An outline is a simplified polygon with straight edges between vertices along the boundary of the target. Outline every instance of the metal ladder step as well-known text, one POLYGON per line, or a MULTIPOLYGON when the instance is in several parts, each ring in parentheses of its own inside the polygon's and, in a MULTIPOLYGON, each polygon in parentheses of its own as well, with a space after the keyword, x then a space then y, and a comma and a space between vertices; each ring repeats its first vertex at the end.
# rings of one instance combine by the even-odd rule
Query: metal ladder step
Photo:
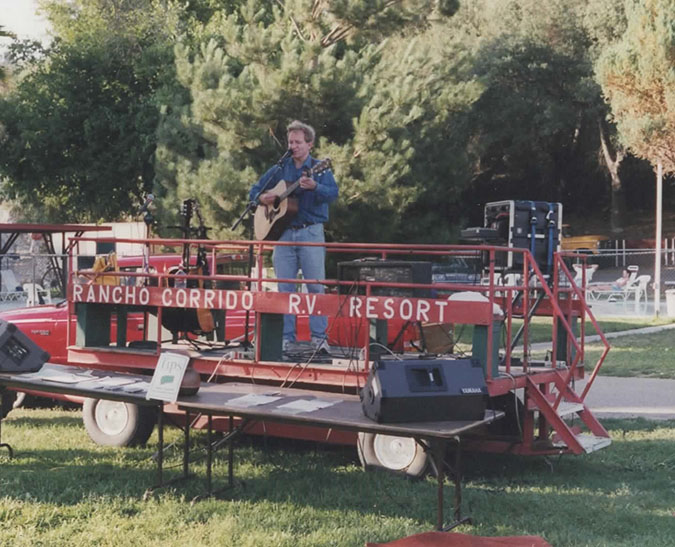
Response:
MULTIPOLYGON (((586 453, 591 453, 611 445, 611 437, 601 437, 588 433, 583 433, 575 436, 575 437, 586 453)), ((563 448, 567 446, 562 440, 553 443, 554 446, 563 448)))
POLYGON ((577 413, 584 410, 584 404, 580 403, 561 401, 557 409, 557 414, 562 417, 577 413))
MULTIPOLYGON (((581 403, 572 402, 568 401, 561 401, 556 411, 559 417, 564 417, 584 410, 584 405, 581 403)), ((535 402, 531 400, 529 407, 532 410, 540 410, 539 406, 535 402)), ((554 404, 552 399, 550 402, 551 406, 554 404)))
POLYGON ((601 449, 611 445, 611 437, 600 437, 589 433, 577 435, 576 437, 584 449, 586 453, 590 453, 601 449))

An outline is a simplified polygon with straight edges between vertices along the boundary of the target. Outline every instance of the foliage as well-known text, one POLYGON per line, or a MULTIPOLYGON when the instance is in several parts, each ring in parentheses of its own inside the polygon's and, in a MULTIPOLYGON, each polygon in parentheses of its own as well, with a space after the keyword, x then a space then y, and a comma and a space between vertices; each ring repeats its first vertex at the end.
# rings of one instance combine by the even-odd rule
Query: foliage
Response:
POLYGON ((501 199, 536 199, 562 201, 567 213, 602 212, 611 188, 613 224, 622 188, 635 206, 648 204, 640 186, 644 170, 626 154, 611 124, 597 123, 609 115, 593 68, 628 66, 642 78, 618 73, 648 97, 659 98, 662 110, 653 115, 621 113, 636 104, 614 91, 610 101, 624 142, 651 139, 649 146, 669 146, 672 61, 667 55, 670 2, 625 3, 608 0, 478 0, 460 3, 455 0, 200 0, 182 3, 175 0, 42 0, 41 5, 57 36, 51 49, 42 50, 27 42, 14 44, 10 51, 12 88, 0 102, 0 138, 5 152, 0 160, 3 198, 15 200, 22 219, 85 221, 120 219, 136 209, 145 192, 155 192, 162 226, 173 225, 182 199, 197 197, 214 236, 235 236, 229 228, 245 208, 247 189, 285 150, 284 126, 297 117, 315 125, 319 136, 314 153, 332 158, 341 193, 327 227, 332 240, 456 241, 459 228, 482 222, 482 204, 501 199), (611 64, 627 51, 640 51, 642 39, 651 56, 640 55, 627 64, 611 64), (654 36, 639 29, 656 12, 654 36), (652 77, 643 67, 651 62, 652 77))
POLYGON ((380 3, 389 7, 378 11, 379 3, 334 3, 314 2, 310 11, 304 1, 289 2, 270 9, 267 2, 250 0, 231 13, 217 14, 197 34, 205 38, 196 47, 180 43, 176 49, 178 78, 186 91, 175 102, 166 105, 158 136, 156 193, 165 213, 183 198, 198 197, 209 223, 219 229, 219 235, 229 235, 228 227, 244 209, 248 189, 285 148, 285 124, 298 117, 315 125, 320 137, 314 154, 332 158, 344 198, 335 216, 340 222, 330 226, 334 239, 361 239, 369 232, 364 223, 364 210, 384 212, 393 217, 388 230, 378 230, 381 238, 393 237, 401 232, 398 220, 420 187, 420 181, 405 180, 411 157, 410 140, 417 139, 431 146, 429 137, 436 134, 422 122, 443 123, 437 112, 452 93, 442 91, 442 56, 428 60, 429 45, 418 44, 421 54, 403 41, 391 47, 404 60, 383 53, 383 48, 368 42, 411 21, 420 24, 428 15, 429 2, 380 3), (378 108, 391 109, 386 120, 378 120, 378 108))
POLYGON ((366 84, 369 98, 355 123, 352 145, 353 155, 340 172, 342 198, 333 221, 338 232, 346 239, 370 240, 375 233, 380 240, 405 241, 449 241, 462 218, 458 204, 459 196, 468 183, 467 170, 465 112, 480 93, 480 88, 471 78, 465 79, 468 59, 459 38, 449 36, 442 26, 434 26, 425 33, 412 39, 391 40, 366 84))
POLYGON ((26 220, 75 221, 93 221, 117 219, 136 208, 143 192, 151 189, 154 173, 153 167, 158 109, 155 103, 157 90, 173 76, 170 27, 165 27, 168 17, 146 17, 148 10, 158 2, 132 3, 83 0, 66 4, 54 1, 44 4, 60 37, 42 58, 29 65, 20 77, 15 90, 0 103, 0 115, 5 127, 4 153, 0 161, 0 171, 6 178, 2 189, 5 197, 16 200, 19 205, 19 217, 26 220))
MULTIPOLYGON (((15 35, 11 32, 4 29, 2 25, 0 25, 0 38, 15 38, 15 35)), ((2 66, 0 66, 0 83, 5 78, 6 72, 5 68, 2 66)))
POLYGON ((637 1, 627 0, 626 5, 628 23, 622 39, 607 49, 603 54, 598 64, 599 79, 612 109, 613 116, 618 125, 622 141, 637 155, 649 160, 652 164, 663 163, 665 172, 675 172, 675 149, 672 136, 675 131, 675 58, 675 2, 671 0, 653 0, 637 1))
POLYGON ((129 209, 145 178, 149 187, 152 148, 147 148, 138 132, 152 130, 154 122, 151 110, 136 91, 137 76, 119 56, 111 56, 106 49, 93 44, 85 50, 61 46, 58 52, 52 52, 50 64, 32 73, 19 84, 17 92, 1 106, 7 129, 7 140, 1 168, 9 178, 4 188, 5 192, 25 205, 36 207, 42 219, 61 221, 76 219, 93 221, 117 217, 120 210, 129 209), (81 77, 84 71, 90 78, 81 77))
MULTIPOLYGON (((235 453, 236 489, 227 491, 225 499, 190 500, 204 491, 204 460, 190 464, 197 476, 156 493, 147 502, 140 499, 145 489, 156 479, 152 448, 118 449, 94 446, 85 435, 78 412, 57 410, 22 410, 12 412, 3 425, 3 441, 12 444, 16 455, 11 461, 0 453, 0 521, 4 543, 15 546, 44 545, 184 545, 349 546, 388 541, 432 529, 435 524, 436 481, 432 478, 414 482, 383 473, 366 473, 360 470, 353 447, 341 448, 271 439, 238 438, 235 453)), ((638 420, 604 421, 614 444, 596 453, 549 460, 493 454, 474 454, 464 458, 463 510, 473 517, 473 524, 460 527, 459 532, 484 536, 538 534, 557 547, 613 545, 663 547, 671 545, 675 530, 672 488, 675 423, 638 420)), ((179 474, 180 449, 166 455, 167 477, 179 474)), ((226 479, 226 464, 219 458, 214 477, 217 484, 226 479)), ((196 431, 192 437, 196 457, 205 444, 205 435, 196 431)), ((167 430, 166 442, 179 440, 178 430, 167 430)), ((450 513, 451 488, 446 488, 446 515, 450 513)))
POLYGON ((460 11, 452 24, 474 31, 476 38, 473 72, 485 90, 474 104, 469 118, 472 134, 468 143, 474 162, 471 167, 472 187, 464 201, 471 203, 482 202, 503 199, 536 199, 562 202, 565 208, 572 204, 578 209, 602 199, 608 187, 597 183, 605 179, 597 159, 597 119, 603 107, 599 87, 593 82, 593 70, 588 53, 588 36, 578 20, 585 3, 577 1, 569 2, 516 0, 497 3, 487 1, 475 2, 460 11), (582 193, 585 197, 584 203, 574 203, 574 197, 582 193))

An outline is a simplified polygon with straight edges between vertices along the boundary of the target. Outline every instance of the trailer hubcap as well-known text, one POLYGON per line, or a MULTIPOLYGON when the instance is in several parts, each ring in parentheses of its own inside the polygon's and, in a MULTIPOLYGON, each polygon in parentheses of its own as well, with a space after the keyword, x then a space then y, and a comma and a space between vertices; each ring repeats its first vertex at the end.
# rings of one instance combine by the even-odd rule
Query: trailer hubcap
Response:
POLYGON ((412 464, 415 459, 417 448, 417 442, 412 438, 383 435, 376 435, 373 444, 373 448, 376 455, 382 465, 392 470, 405 470, 412 464))
POLYGON ((107 435, 114 436, 123 432, 129 421, 129 414, 125 404, 120 402, 100 400, 95 409, 95 416, 96 422, 103 433, 107 435))

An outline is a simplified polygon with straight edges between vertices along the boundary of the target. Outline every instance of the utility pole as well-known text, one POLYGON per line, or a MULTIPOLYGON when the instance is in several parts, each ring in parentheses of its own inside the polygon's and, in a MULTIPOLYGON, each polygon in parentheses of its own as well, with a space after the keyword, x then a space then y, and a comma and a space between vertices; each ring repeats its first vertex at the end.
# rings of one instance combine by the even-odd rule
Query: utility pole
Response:
POLYGON ((660 314, 660 292, 661 270, 662 227, 662 185, 663 173, 662 164, 660 161, 657 165, 656 192, 656 234, 654 278, 654 314, 657 319, 660 314))

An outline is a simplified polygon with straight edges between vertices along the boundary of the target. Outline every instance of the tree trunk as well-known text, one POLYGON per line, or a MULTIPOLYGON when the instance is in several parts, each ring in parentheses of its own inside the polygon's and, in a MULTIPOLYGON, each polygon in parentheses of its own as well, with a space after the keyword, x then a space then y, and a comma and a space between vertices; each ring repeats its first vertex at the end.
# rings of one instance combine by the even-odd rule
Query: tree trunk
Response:
POLYGON ((610 209, 610 228, 613 234, 618 234, 623 232, 626 206, 621 180, 619 174, 619 168, 625 156, 625 151, 621 148, 617 148, 614 159, 612 157, 607 138, 602 121, 598 121, 601 146, 604 158, 610 177, 611 188, 610 209))

